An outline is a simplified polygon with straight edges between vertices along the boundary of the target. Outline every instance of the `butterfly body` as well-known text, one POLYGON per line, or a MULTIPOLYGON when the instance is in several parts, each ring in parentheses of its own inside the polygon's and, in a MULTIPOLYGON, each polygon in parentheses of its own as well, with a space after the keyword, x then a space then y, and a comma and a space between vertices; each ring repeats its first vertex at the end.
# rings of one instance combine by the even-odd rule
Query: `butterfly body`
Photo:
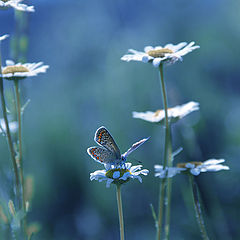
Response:
POLYGON ((145 138, 134 144, 132 146, 128 151, 123 154, 121 154, 119 149, 113 138, 109 132, 106 128, 102 126, 102 127, 98 128, 96 131, 94 139, 98 144, 100 146, 96 146, 88 148, 87 151, 88 153, 94 160, 103 164, 107 164, 116 166, 120 165, 121 166, 125 164, 127 156, 133 151, 135 150, 146 141, 150 138, 145 138))

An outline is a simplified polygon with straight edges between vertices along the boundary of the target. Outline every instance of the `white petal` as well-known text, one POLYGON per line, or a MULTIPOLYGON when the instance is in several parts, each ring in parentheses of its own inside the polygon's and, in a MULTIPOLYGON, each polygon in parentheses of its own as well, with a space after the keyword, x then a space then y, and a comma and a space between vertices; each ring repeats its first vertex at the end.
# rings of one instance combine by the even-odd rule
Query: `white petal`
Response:
POLYGON ((152 50, 155 49, 151 46, 146 46, 144 49, 145 53, 147 53, 147 52, 152 50))
POLYGON ((140 174, 145 175, 145 176, 148 175, 149 171, 150 170, 144 169, 140 171, 140 174))
POLYGON ((4 35, 0 36, 0 42, 4 40, 10 36, 7 34, 4 35))
POLYGON ((225 160, 223 159, 211 159, 204 161, 203 164, 206 165, 214 165, 225 162, 225 160))
POLYGON ((134 177, 138 179, 141 184, 142 182, 142 178, 139 176, 134 177))
POLYGON ((207 171, 217 171, 223 170, 227 170, 231 169, 227 166, 219 164, 220 165, 213 165, 206 167, 207 171))
POLYGON ((153 65, 154 67, 158 67, 160 64, 162 60, 162 58, 154 58, 153 61, 153 65))
POLYGON ((136 171, 140 169, 141 169, 142 165, 137 165, 135 166, 134 166, 130 168, 130 172, 134 173, 136 171))
POLYGON ((186 42, 182 42, 176 45, 172 44, 168 44, 163 47, 166 48, 167 48, 173 51, 174 52, 175 52, 187 45, 187 43, 186 42))
POLYGON ((159 122, 163 120, 165 115, 163 110, 160 110, 156 112, 149 111, 145 112, 133 112, 132 115, 133 113, 133 118, 137 118, 142 119, 146 121, 153 122, 159 122))
POLYGON ((6 60, 6 64, 7 66, 11 66, 15 64, 16 63, 12 60, 6 60))
POLYGON ((129 62, 130 61, 142 61, 142 55, 138 55, 126 54, 128 55, 123 55, 125 56, 121 57, 121 60, 129 62))
POLYGON ((133 163, 128 162, 126 163, 125 164, 126 168, 129 169, 131 168, 132 164, 133 163))
POLYGON ((155 172, 156 171, 161 171, 163 168, 163 166, 161 165, 154 165, 155 172))
POLYGON ((194 168, 190 170, 191 173, 196 176, 200 174, 201 170, 201 169, 198 168, 194 168))
POLYGON ((112 179, 108 179, 106 182, 106 187, 109 188, 111 183, 115 180, 112 179))
POLYGON ((146 63, 153 59, 154 58, 148 55, 143 55, 142 58, 142 62, 146 63))

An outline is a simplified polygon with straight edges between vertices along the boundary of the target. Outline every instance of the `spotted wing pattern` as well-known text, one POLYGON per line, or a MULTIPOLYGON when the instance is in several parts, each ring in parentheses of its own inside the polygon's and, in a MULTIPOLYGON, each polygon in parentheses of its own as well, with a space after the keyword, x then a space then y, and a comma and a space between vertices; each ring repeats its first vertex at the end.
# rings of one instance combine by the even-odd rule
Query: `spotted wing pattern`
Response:
POLYGON ((131 153, 147 141, 150 137, 146 138, 145 138, 135 143, 131 146, 132 147, 128 149, 122 156, 125 158, 131 153))
POLYGON ((104 147, 91 147, 87 149, 88 154, 96 161, 97 161, 104 164, 111 163, 113 163, 114 162, 116 158, 114 153, 108 150, 103 148, 104 147))
POLYGON ((114 154, 116 159, 121 159, 121 155, 120 151, 113 138, 107 129, 103 126, 99 128, 96 131, 94 140, 101 146, 102 146, 114 154))

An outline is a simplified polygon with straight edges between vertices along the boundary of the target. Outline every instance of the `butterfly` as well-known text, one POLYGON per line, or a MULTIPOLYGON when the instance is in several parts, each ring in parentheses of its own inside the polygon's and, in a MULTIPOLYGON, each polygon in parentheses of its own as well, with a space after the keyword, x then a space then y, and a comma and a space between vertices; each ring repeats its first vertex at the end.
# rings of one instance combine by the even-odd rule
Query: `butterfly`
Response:
POLYGON ((113 138, 107 129, 103 126, 99 128, 96 131, 94 139, 96 143, 100 145, 101 146, 88 147, 87 152, 94 160, 103 164, 113 165, 116 166, 120 165, 121 166, 125 164, 127 156, 139 147, 149 139, 149 137, 141 140, 135 143, 123 154, 121 154, 119 149, 113 138))

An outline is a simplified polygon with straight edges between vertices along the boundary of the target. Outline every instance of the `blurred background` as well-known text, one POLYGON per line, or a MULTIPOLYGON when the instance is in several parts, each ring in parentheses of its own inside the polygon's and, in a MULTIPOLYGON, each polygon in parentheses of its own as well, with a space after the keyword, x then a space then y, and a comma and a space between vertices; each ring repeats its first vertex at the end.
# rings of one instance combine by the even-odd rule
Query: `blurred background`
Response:
MULTIPOLYGON (((82 240, 110 240, 119 238, 119 230, 115 187, 106 188, 104 183, 90 182, 89 174, 104 167, 88 157, 86 150, 89 146, 96 145, 93 139, 96 129, 103 125, 107 127, 114 137, 122 152, 128 149, 132 143, 144 137, 151 136, 150 140, 130 156, 128 160, 137 165, 139 160, 150 172, 149 177, 143 177, 143 183, 132 181, 125 185, 122 189, 126 239, 146 240, 155 238, 155 228, 149 205, 151 202, 157 210, 158 204, 159 179, 154 178, 153 164, 163 163, 164 129, 160 126, 132 118, 132 111, 158 110, 163 106, 158 77, 158 71, 150 64, 134 62, 127 63, 120 60, 130 47, 141 51, 147 45, 164 45, 168 43, 176 44, 183 41, 195 41, 201 48, 185 56, 184 61, 165 68, 165 77, 170 107, 192 101, 200 102, 200 111, 191 114, 173 126, 173 149, 183 147, 183 151, 175 158, 175 163, 189 161, 204 161, 211 158, 224 158, 231 170, 214 173, 204 173, 196 178, 199 186, 204 207, 204 214, 210 239, 240 239, 239 223, 240 209, 239 166, 240 146, 240 88, 239 47, 240 35, 239 20, 240 2, 232 0, 194 1, 178 0, 168 1, 151 0, 127 1, 95 0, 89 1, 59 0, 25 1, 30 5, 34 5, 37 12, 27 14, 28 25, 25 31, 28 42, 26 58, 29 63, 41 61, 51 66, 47 73, 21 82, 23 101, 31 100, 24 113, 24 174, 34 176, 35 188, 31 211, 28 216, 29 221, 41 223, 41 230, 33 239, 82 240)), ((174 178, 173 185, 171 224, 171 239, 201 239, 194 213, 187 176, 179 175, 174 178)), ((10 182, 9 171, 12 167, 5 138, 1 135, 0 140, 1 160, 0 161, 1 201, 9 200, 9 190, 10 182)), ((6 34, 15 35, 17 27, 15 23, 13 8, 0 12, 0 35, 6 34)), ((9 38, 2 43, 2 61, 13 57, 9 38)), ((6 83, 6 91, 12 91, 12 83, 6 83)), ((2 224, 0 230, 4 231, 2 224)))

